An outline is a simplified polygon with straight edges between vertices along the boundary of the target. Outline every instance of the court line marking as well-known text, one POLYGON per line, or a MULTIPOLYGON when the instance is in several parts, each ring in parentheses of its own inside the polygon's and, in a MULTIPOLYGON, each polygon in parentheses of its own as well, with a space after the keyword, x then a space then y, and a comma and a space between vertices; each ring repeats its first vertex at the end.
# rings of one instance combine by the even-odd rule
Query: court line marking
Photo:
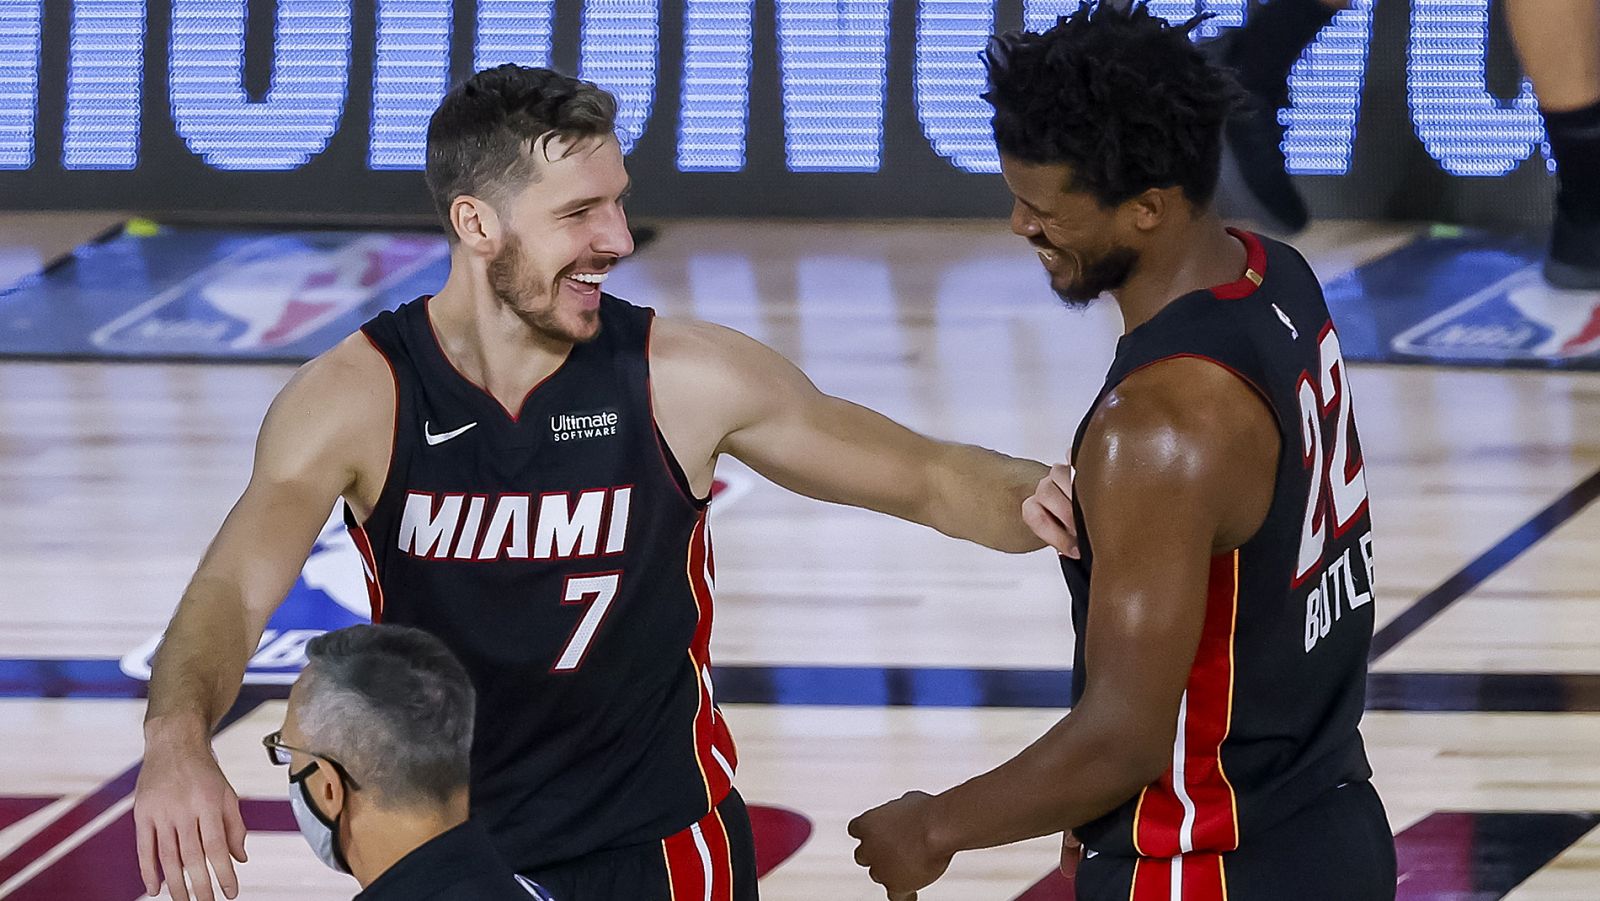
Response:
POLYGON ((1596 471, 1563 494, 1436 587, 1419 598, 1374 634, 1368 662, 1377 661, 1497 573, 1600 497, 1600 471, 1596 471))
MULTIPOLYGON (((999 669, 902 667, 718 665, 718 701, 724 705, 965 709, 1067 709, 1070 697, 1072 672, 1068 669, 999 669)), ((1366 710, 1403 712, 1514 713, 1600 713, 1600 672, 1379 671, 1368 674, 1366 710)), ((26 671, 34 681, 0 681, 0 693, 21 697, 141 699, 146 684, 121 674, 114 659, 38 660, 0 658, 0 680, 9 666, 26 671), (53 672, 53 665, 73 671, 66 676, 53 672)), ((288 685, 254 685, 247 688, 259 701, 286 699, 288 685)), ((0 846, 0 861, 12 849, 0 846)), ((0 864, 0 880, 7 876, 0 864)))
MULTIPOLYGON (((1600 471, 1595 472, 1572 488, 1394 618, 1374 635, 1369 661, 1378 660, 1589 505, 1600 497, 1600 471)), ((0 886, 1 899, 131 807, 131 785, 87 824, 33 859, 0 886)), ((103 785, 40 830, 39 835, 85 806, 91 806, 113 783, 136 776, 140 765, 136 765, 103 785)), ((242 695, 218 727, 219 734, 262 703, 264 697, 242 695)), ((34 839, 30 839, 0 859, 1 869, 15 856, 34 839)))
POLYGON ((7 856, 42 831, 47 826, 58 819, 71 807, 83 800, 87 796, 81 792, 73 792, 63 796, 0 831, 0 858, 7 856))
POLYGON ((30 862, 14 876, 0 886, 0 900, 8 896, 90 839, 132 808, 134 800, 132 793, 124 796, 89 822, 30 862))
MULTIPOLYGON (((143 759, 80 798, 57 818, 43 826, 36 834, 0 858, 0 899, 2 899, 98 832, 133 806, 133 792, 143 759), (75 828, 59 839, 44 838, 63 823, 86 816, 90 817, 88 823, 75 828), (30 847, 42 843, 40 848, 30 847)), ((242 691, 240 697, 219 723, 213 737, 230 728, 271 697, 255 691, 242 691)))

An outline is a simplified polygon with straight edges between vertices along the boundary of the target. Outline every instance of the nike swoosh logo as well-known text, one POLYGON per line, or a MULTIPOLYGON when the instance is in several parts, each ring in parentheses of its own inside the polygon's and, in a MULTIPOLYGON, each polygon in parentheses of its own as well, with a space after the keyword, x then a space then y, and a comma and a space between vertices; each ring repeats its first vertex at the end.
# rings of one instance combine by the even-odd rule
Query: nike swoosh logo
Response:
POLYGON ((431 423, 425 421, 424 434, 426 443, 430 446, 436 446, 461 435, 476 426, 478 422, 473 422, 449 432, 438 434, 431 433, 430 427, 431 423))

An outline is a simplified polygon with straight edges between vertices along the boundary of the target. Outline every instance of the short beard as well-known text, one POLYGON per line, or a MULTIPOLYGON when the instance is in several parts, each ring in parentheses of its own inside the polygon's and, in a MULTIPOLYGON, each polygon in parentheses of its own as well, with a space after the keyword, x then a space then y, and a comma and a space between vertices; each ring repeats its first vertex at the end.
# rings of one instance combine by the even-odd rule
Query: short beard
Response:
POLYGON ((525 258, 518 243, 512 239, 488 265, 487 272, 490 288, 503 305, 518 316, 524 323, 544 337, 556 342, 577 344, 589 342, 599 335, 598 312, 585 310, 580 314, 589 328, 582 334, 575 333, 561 322, 554 299, 560 288, 560 276, 551 287, 549 297, 552 302, 539 309, 527 309, 524 305, 536 281, 526 273, 525 258))
POLYGON ((1125 284, 1139 260, 1139 253, 1130 247, 1117 245, 1079 268, 1065 289, 1053 289, 1064 304, 1073 309, 1081 309, 1088 306, 1104 293, 1118 289, 1125 284))

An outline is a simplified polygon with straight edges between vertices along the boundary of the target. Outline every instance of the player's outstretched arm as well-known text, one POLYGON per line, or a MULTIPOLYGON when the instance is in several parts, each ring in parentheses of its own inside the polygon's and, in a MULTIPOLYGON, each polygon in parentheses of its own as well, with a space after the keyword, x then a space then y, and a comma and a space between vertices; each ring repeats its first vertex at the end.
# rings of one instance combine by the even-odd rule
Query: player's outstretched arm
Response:
POLYGON ((1201 636, 1212 556, 1242 545, 1259 528, 1271 501, 1279 442, 1275 421, 1261 400, 1238 379, 1207 362, 1185 359, 1161 363, 1136 373, 1118 387, 1095 414, 1080 453, 1076 485, 1096 554, 1084 648, 1089 679, 1078 705, 1042 737, 1005 764, 937 796, 913 793, 861 815, 850 826, 862 843, 856 859, 893 893, 917 890, 939 876, 956 851, 994 846, 1072 829, 1113 810, 1160 777, 1170 765, 1180 703, 1201 636))
POLYGON ((386 367, 373 350, 344 344, 299 371, 271 405, 260 431, 251 479, 210 546, 181 599, 153 663, 145 726, 146 750, 135 793, 135 823, 141 874, 148 893, 156 895, 164 879, 173 898, 186 900, 185 872, 197 901, 213 901, 212 876, 228 898, 236 897, 238 884, 229 857, 244 861, 244 830, 237 799, 211 752, 211 731, 236 698, 243 673, 270 616, 287 593, 337 498, 355 486, 354 429, 371 428, 388 441, 394 394, 386 367))
POLYGON ((867 508, 933 527, 941 532, 1009 552, 1033 551, 1044 545, 1022 519, 1022 506, 1049 470, 1042 464, 973 446, 929 439, 865 407, 822 393, 798 368, 772 349, 736 331, 708 323, 680 320, 659 320, 652 360, 659 410, 671 413, 675 432, 717 436, 704 458, 727 452, 780 485, 813 498, 867 508), (681 419, 700 418, 694 429, 681 428, 681 419))

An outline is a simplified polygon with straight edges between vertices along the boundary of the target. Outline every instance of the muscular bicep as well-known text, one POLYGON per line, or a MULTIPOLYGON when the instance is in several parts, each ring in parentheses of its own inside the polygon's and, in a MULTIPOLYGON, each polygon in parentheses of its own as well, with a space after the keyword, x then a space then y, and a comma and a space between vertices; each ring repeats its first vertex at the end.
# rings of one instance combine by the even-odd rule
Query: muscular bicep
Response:
MULTIPOLYGON (((1077 486, 1094 552, 1088 620, 1082 636, 1088 681, 1075 715, 1113 717, 1121 741, 1154 764, 1164 760, 1173 738, 1179 705, 1200 637, 1204 616, 1212 531, 1204 501, 1190 479, 1172 471, 1172 460, 1151 460, 1148 452, 1080 468, 1077 486)), ((1127 436, 1122 436, 1122 454, 1129 453, 1127 436)))
POLYGON ((658 341, 651 356, 660 425, 687 471, 722 453, 731 454, 777 484, 807 496, 906 516, 929 493, 926 482, 933 455, 947 445, 918 434, 865 407, 821 392, 799 369, 774 350, 739 333, 706 323, 665 320, 656 323, 658 341))
POLYGON ((1205 363, 1177 362, 1166 372, 1140 373, 1123 384, 1093 419, 1080 455, 1076 485, 1094 555, 1088 619, 1083 637, 1088 677, 1078 711, 1087 716, 1119 717, 1121 738, 1152 766, 1169 759, 1181 703, 1212 604, 1230 602, 1210 595, 1232 584, 1232 550, 1258 528, 1269 502, 1276 459, 1276 427, 1261 401, 1233 377, 1205 363))
POLYGON ((729 434, 723 448, 765 476, 790 490, 822 500, 853 505, 909 518, 929 491, 927 466, 941 444, 916 433, 863 406, 822 393, 808 383, 787 387, 784 402, 771 405, 769 414, 729 434))
POLYGON ((227 516, 196 571, 189 594, 238 597, 243 603, 250 626, 260 629, 291 587, 338 498, 356 489, 361 473, 360 456, 370 418, 381 416, 386 406, 365 395, 364 373, 335 365, 315 369, 315 362, 287 385, 270 407, 258 435, 251 476, 244 491, 227 516))

